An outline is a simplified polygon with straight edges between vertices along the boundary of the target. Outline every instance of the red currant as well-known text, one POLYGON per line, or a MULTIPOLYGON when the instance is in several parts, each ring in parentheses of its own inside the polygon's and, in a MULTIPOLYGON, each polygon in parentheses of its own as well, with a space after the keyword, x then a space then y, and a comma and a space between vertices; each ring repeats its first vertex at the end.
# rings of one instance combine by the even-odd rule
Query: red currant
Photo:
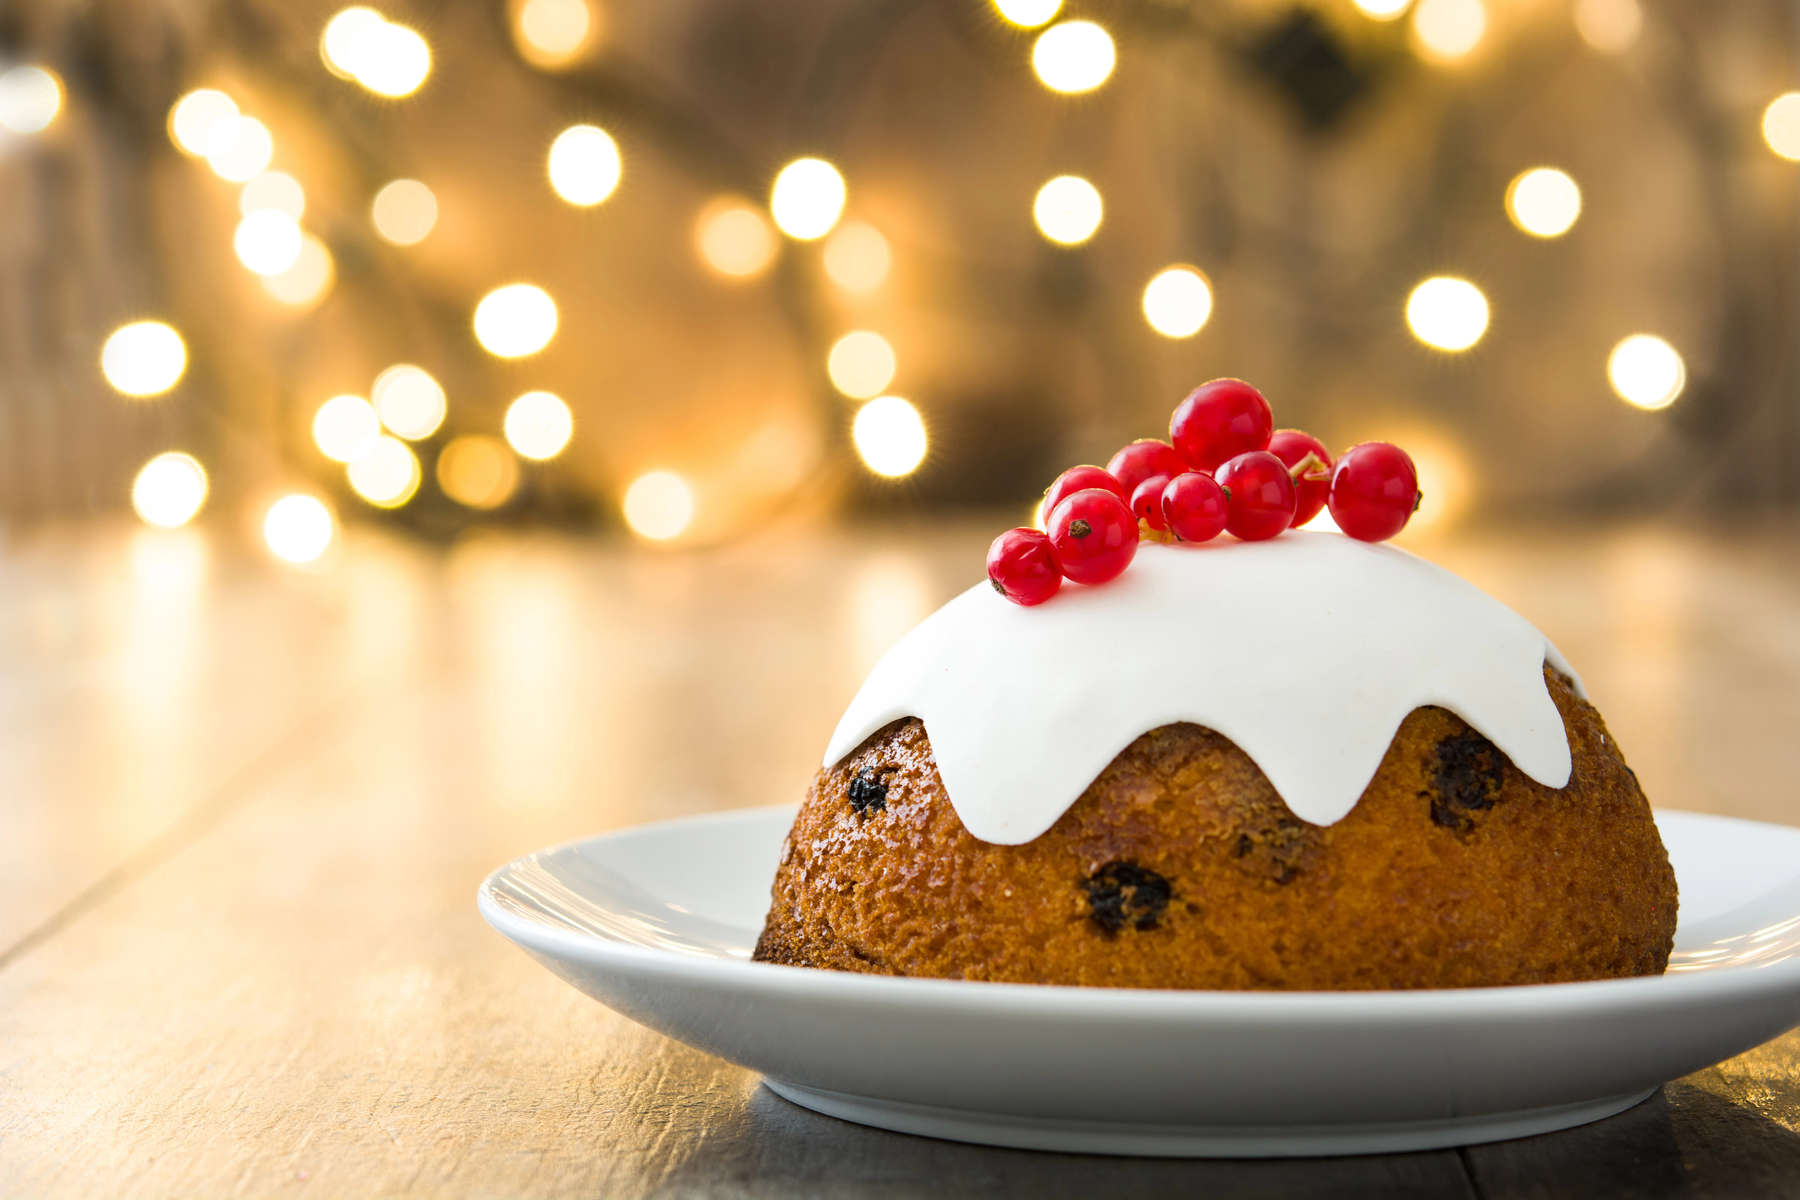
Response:
POLYGON ((1296 497, 1294 485, 1286 467, 1278 457, 1264 449, 1239 454, 1222 465, 1216 475, 1217 482, 1229 492, 1226 529, 1244 541, 1263 540, 1274 537, 1289 527, 1295 513, 1296 497))
POLYGON ((1167 527, 1162 510, 1162 492, 1171 476, 1159 474, 1143 480, 1133 492, 1131 506, 1135 515, 1147 524, 1152 531, 1161 532, 1167 527))
POLYGON ((1162 492, 1162 506, 1167 527, 1182 541, 1199 543, 1211 540, 1224 530, 1227 522, 1229 494, 1214 477, 1202 472, 1185 472, 1173 478, 1162 492))
POLYGON ((1116 453, 1109 462, 1107 469, 1121 484, 1128 498, 1143 481, 1155 475, 1173 476, 1187 469, 1185 462, 1169 443, 1153 439, 1142 439, 1131 443, 1116 453))
POLYGON ((1212 471, 1229 459, 1246 452, 1262 450, 1269 446, 1273 425, 1272 412, 1265 398, 1252 386, 1238 379, 1216 379, 1195 389, 1175 408, 1170 425, 1171 441, 1190 469, 1212 471))
POLYGON ((1085 489, 1065 497, 1052 512, 1046 525, 1065 578, 1084 584, 1102 584, 1123 572, 1136 554, 1139 539, 1138 520, 1118 497, 1105 489, 1085 489))
POLYGON ((1290 469, 1296 490, 1296 512, 1291 526, 1298 528, 1311 521, 1325 505, 1330 488, 1332 458, 1323 443, 1311 435, 1299 430, 1284 429, 1273 432, 1268 448, 1290 469), (1296 475, 1293 470, 1303 462, 1308 454, 1314 455, 1318 461, 1296 475))
POLYGON ((1416 469, 1409 455, 1394 445, 1382 442, 1369 442, 1350 447, 1338 460, 1331 478, 1328 501, 1334 521, 1343 533, 1360 540, 1375 542, 1391 538, 1402 530, 1418 506, 1420 498, 1416 469))
POLYGON ((1070 468, 1059 475, 1046 492, 1042 508, 1042 514, 1047 524, 1048 515, 1062 499, 1074 492, 1089 488, 1100 488, 1113 492, 1122 502, 1129 502, 1130 492, 1112 475, 1100 467, 1089 465, 1083 465, 1070 468))
POLYGON ((1009 600, 1024 606, 1033 606, 1044 602, 1056 593, 1063 580, 1062 570, 1050 539, 1044 532, 1026 528, 1015 528, 1002 533, 991 543, 987 557, 987 574, 994 589, 1009 600))

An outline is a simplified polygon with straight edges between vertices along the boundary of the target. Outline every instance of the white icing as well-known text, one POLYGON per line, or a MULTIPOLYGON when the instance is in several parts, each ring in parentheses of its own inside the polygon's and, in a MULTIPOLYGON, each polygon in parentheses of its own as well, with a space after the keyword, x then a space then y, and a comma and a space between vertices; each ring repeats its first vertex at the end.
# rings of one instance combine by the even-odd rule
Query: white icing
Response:
POLYGON ((1257 763, 1297 817, 1321 826, 1347 816, 1372 777, 1402 720, 1416 708, 1433 704, 1454 712, 1498 746, 1527 775, 1548 787, 1564 788, 1573 769, 1567 734, 1541 673, 1546 662, 1575 677, 1550 642, 1525 619, 1468 582, 1410 553, 1333 534, 1299 531, 1254 544, 1227 541, 1200 546, 1144 544, 1123 576, 1098 587, 1067 585, 1043 606, 1018 607, 981 582, 917 625, 879 661, 843 716, 824 756, 828 768, 889 722, 909 715, 923 720, 946 792, 970 834, 994 844, 1024 844, 1048 830, 1117 754, 1144 732, 1173 722, 1192 722, 1224 734, 1257 763))

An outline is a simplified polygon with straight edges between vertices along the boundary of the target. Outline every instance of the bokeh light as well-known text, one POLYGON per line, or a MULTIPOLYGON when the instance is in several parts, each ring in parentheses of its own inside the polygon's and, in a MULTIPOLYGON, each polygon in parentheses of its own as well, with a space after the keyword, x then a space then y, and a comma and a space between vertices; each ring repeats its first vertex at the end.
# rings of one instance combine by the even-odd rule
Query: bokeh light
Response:
POLYGON ((302 247, 302 232, 293 217, 273 209, 259 209, 242 218, 235 231, 233 244, 236 255, 245 267, 258 275, 273 276, 289 270, 298 260, 302 247))
POLYGON ((240 115, 232 119, 215 121, 209 128, 204 155, 211 169, 221 178, 234 183, 243 183, 266 170, 273 156, 273 140, 267 128, 256 118, 240 115))
POLYGON ((1481 0, 1420 0, 1412 11, 1411 30, 1415 46, 1423 56, 1441 62, 1450 62, 1464 57, 1474 50, 1486 32, 1487 24, 1486 10, 1481 0))
POLYGON ((1039 231, 1048 239, 1060 245, 1073 246, 1087 242, 1098 229, 1103 217, 1103 203, 1099 191, 1087 180, 1072 174, 1052 178, 1040 188, 1034 199, 1033 216, 1039 231))
POLYGON ((56 117, 62 105, 63 89, 56 75, 43 67, 25 64, 0 72, 0 128, 21 135, 31 135, 46 129, 56 117))
POLYGON ((863 222, 847 222, 831 234, 824 247, 823 262, 827 275, 840 288, 853 293, 866 293, 882 286, 891 268, 892 254, 886 238, 873 226, 863 222))
POLYGON ((127 324, 114 331, 103 344, 100 367, 106 380, 117 391, 130 397, 148 397, 166 392, 176 384, 185 370, 187 355, 183 340, 174 328, 160 321, 144 320, 127 324))
POLYGON ((547 69, 561 68, 580 58, 593 40, 596 26, 595 15, 587 0, 526 0, 517 11, 514 27, 515 41, 522 56, 534 66, 547 69))
POLYGON ((329 250, 320 239, 309 233, 303 233, 300 251, 295 261, 287 270, 276 275, 262 277, 261 281, 265 291, 282 304, 298 308, 308 308, 318 303, 331 288, 335 279, 335 264, 329 250))
POLYGON ((1485 296, 1472 282, 1454 277, 1433 277, 1422 282, 1413 289, 1406 303, 1406 320, 1414 336, 1425 345, 1449 352, 1465 351, 1475 345, 1483 335, 1489 322, 1489 309, 1485 296))
POLYGON ((405 504, 416 492, 421 480, 421 467, 412 449, 397 438, 381 435, 350 462, 347 468, 347 477, 351 487, 362 499, 379 508, 396 508, 405 504))
POLYGON ((927 434, 920 414, 910 402, 900 397, 890 395, 876 398, 861 407, 855 417, 852 429, 853 444, 864 463, 875 474, 890 478, 898 478, 913 474, 924 460, 928 446, 927 434))
POLYGON ((572 415, 567 405, 558 396, 546 391, 532 391, 517 397, 508 408, 503 424, 506 441, 520 456, 537 461, 551 460, 564 450, 572 437, 573 427, 572 415))
POLYGON ((398 179, 386 184, 376 193, 371 208, 372 219, 379 236, 395 245, 410 246, 422 241, 433 229, 438 218, 438 206, 434 193, 423 182, 413 179, 398 179))
POLYGON ((458 503, 474 509, 489 510, 501 506, 513 495, 518 485, 520 474, 517 460, 504 442, 491 436, 475 434, 454 437, 439 454, 435 470, 438 485, 447 496, 458 503))
POLYGON ((553 191, 566 202, 581 207, 597 205, 607 199, 619 184, 622 170, 621 158, 616 142, 607 132, 596 126, 583 124, 567 128, 553 141, 548 158, 548 171, 553 191))
POLYGON ((312 425, 312 436, 317 449, 328 458, 341 463, 349 463, 368 451, 381 435, 381 423, 372 405, 360 396, 343 394, 327 399, 315 413, 312 425))
POLYGON ((239 212, 246 216, 259 210, 271 210, 279 212, 297 221, 304 215, 306 200, 303 187, 290 175, 279 171, 266 171, 250 179, 239 193, 239 212))
POLYGON ((382 425, 402 439, 419 440, 431 436, 442 424, 447 413, 447 399, 444 389, 432 375, 416 365, 403 363, 386 368, 375 380, 371 389, 371 403, 382 425))
POLYGON ((1572 13, 1578 34, 1594 49, 1604 53, 1617 54, 1629 49, 1641 33, 1643 14, 1637 0, 1577 0, 1572 13))
POLYGON ((354 80, 373 93, 389 98, 406 97, 419 89, 430 74, 432 63, 430 46, 416 30, 388 19, 371 8, 356 6, 339 11, 327 22, 320 40, 321 57, 329 70, 338 77, 354 80))
POLYGON ((1551 167, 1536 167, 1523 172, 1512 180, 1506 191, 1505 204, 1510 218, 1519 229, 1538 238, 1554 238, 1566 233, 1576 222, 1581 212, 1581 193, 1575 181, 1564 171, 1551 167))
POLYGON ((270 551, 282 560, 295 564, 305 564, 317 560, 329 546, 334 535, 334 519, 329 508, 315 496, 293 492, 278 499, 267 510, 263 524, 263 536, 270 551))
POLYGON ((828 234, 841 216, 847 197, 847 188, 842 175, 831 163, 817 157, 804 157, 788 163, 777 175, 771 190, 770 211, 777 226, 783 233, 798 240, 815 240, 828 234))
POLYGON ((1391 21, 1403 15, 1412 0, 1353 0, 1354 7, 1365 16, 1378 21, 1391 21))
POLYGON ((1143 293, 1142 307, 1146 320, 1156 332, 1170 338, 1185 338, 1195 335, 1210 319, 1213 303, 1212 292, 1204 274, 1189 266, 1172 266, 1160 272, 1150 280, 1143 293))
POLYGON ((1627 403, 1640 409, 1653 411, 1666 408, 1678 398, 1685 386, 1686 372, 1684 360, 1670 343, 1655 335, 1640 333, 1626 337, 1615 346, 1608 359, 1607 376, 1614 392, 1627 403))
POLYGON ((1062 0, 993 0, 995 9, 1004 20, 1022 28, 1037 28, 1049 22, 1061 10, 1062 0))
POLYGON ((1112 38, 1102 26, 1088 20, 1072 20, 1058 23, 1038 35, 1032 50, 1032 65, 1039 79, 1047 87, 1059 93, 1074 94, 1089 92, 1103 85, 1113 72, 1116 62, 1116 51, 1112 38))
POLYGON ((158 528, 173 529, 187 524, 202 508, 208 493, 208 477, 200 463, 188 454, 172 451, 155 455, 138 471, 132 486, 131 499, 134 510, 143 521, 158 528))
POLYGON ((746 280, 760 276, 772 263, 779 249, 779 240, 767 217, 759 209, 740 199, 721 196, 712 201, 701 211, 694 228, 695 246, 703 262, 717 273, 731 279, 746 280))
POLYGON ((355 79, 363 58, 372 53, 385 19, 380 13, 366 6, 352 6, 339 11, 328 20, 321 34, 320 47, 321 57, 327 69, 340 78, 355 79))
POLYGON ((473 319, 473 328, 477 339, 484 349, 498 357, 513 358, 529 356, 543 349, 556 332, 558 316, 555 302, 543 289, 531 284, 518 283, 499 287, 486 294, 477 306, 473 319))
POLYGON ((828 373, 835 387, 846 396, 859 399, 868 399, 881 393, 892 381, 897 368, 896 354, 887 340, 877 332, 862 330, 845 334, 834 343, 828 354, 828 373))
POLYGON ((1791 91, 1776 97, 1764 110, 1761 125, 1763 137, 1768 146, 1776 155, 1790 161, 1800 161, 1800 92, 1791 91))
POLYGON ((692 489, 682 476, 670 470, 652 470, 634 479, 625 492, 621 506, 625 521, 633 532, 646 539, 660 541, 679 537, 690 525, 696 509, 692 489))
POLYGON ((168 119, 168 128, 171 139, 180 151, 190 156, 199 157, 207 153, 215 127, 235 121, 240 114, 236 104, 228 95, 216 89, 200 88, 186 93, 171 107, 168 119))

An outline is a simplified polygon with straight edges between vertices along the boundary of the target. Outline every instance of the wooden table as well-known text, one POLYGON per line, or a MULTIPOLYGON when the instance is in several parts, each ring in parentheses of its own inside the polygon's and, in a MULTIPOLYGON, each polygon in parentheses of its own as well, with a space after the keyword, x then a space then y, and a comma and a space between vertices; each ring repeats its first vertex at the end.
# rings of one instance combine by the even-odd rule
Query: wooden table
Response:
MULTIPOLYGON (((1168 1195, 1800 1195, 1800 1033, 1678 1082, 1630 1113, 1582 1130, 1461 1151, 1302 1162, 1161 1162, 1034 1154, 932 1142, 844 1124, 786 1105, 746 1073, 628 1023, 554 979, 482 925, 472 895, 487 869, 541 845, 659 817, 798 798, 841 706, 880 650, 921 615, 974 579, 992 521, 784 537, 782 543, 682 554, 519 536, 472 541, 447 552, 355 535, 315 572, 276 567, 218 537, 108 528, 14 535, 0 562, 0 1194, 37 1196, 390 1195, 1168 1195)), ((1654 800, 1664 805, 1800 823, 1800 559, 1793 526, 1718 538, 1694 529, 1524 530, 1424 548, 1533 617, 1578 665, 1654 800)))

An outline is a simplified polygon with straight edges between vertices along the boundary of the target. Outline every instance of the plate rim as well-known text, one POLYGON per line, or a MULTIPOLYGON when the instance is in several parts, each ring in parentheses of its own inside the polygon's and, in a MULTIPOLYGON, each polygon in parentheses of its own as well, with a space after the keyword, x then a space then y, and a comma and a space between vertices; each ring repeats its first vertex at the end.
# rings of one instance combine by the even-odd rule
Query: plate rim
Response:
MULTIPOLYGON (((687 826, 762 822, 799 806, 782 804, 714 811, 648 822, 554 844, 518 857, 487 873, 477 891, 477 909, 493 929, 528 951, 697 984, 729 982, 740 989, 778 996, 803 987, 811 999, 900 1004, 940 1011, 985 1011, 1090 1017, 1114 1008, 1132 1019, 1316 1019, 1340 1017, 1366 1027, 1371 1021, 1403 1023, 1434 1017, 1472 1020, 1624 1013, 1712 999, 1720 992, 1743 998, 1800 989, 1800 958, 1771 964, 1714 967, 1663 975, 1569 982, 1442 989, 1394 989, 1311 991, 1119 988, 871 975, 697 954, 640 945, 549 924, 516 913, 496 898, 496 882, 515 870, 546 857, 597 842, 666 835, 687 826)), ((1659 807, 1655 815, 1800 834, 1800 826, 1659 807)))

